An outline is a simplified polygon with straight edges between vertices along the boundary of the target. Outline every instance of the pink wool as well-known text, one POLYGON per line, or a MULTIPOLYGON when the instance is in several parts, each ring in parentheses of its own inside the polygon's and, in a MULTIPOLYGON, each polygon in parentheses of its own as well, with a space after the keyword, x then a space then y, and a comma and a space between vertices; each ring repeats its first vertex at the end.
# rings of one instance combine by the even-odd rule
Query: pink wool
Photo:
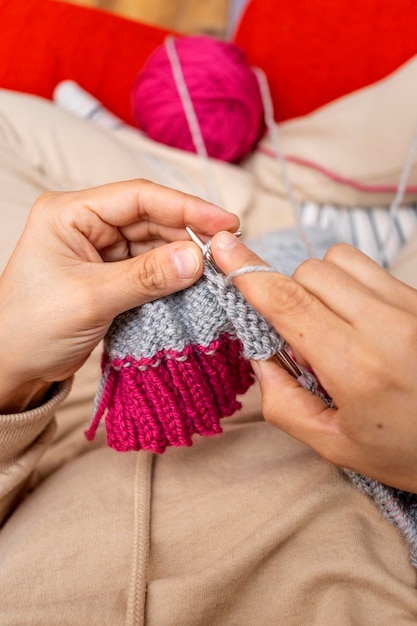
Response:
MULTIPOLYGON (((198 122, 207 153, 211 157, 230 162, 238 162, 245 158, 254 148, 264 128, 262 101, 256 76, 248 64, 242 50, 234 44, 220 41, 204 36, 175 38, 175 50, 198 122)), ((197 152, 184 110, 184 105, 179 92, 179 87, 166 46, 161 46, 151 56, 135 83, 132 96, 133 114, 138 127, 155 141, 187 151, 197 152)))
POLYGON ((102 365, 104 371, 110 370, 95 417, 86 435, 89 440, 93 439, 101 419, 106 411, 106 426, 108 445, 115 450, 122 452, 141 449, 161 453, 169 446, 192 446, 192 435, 209 436, 221 433, 220 419, 231 415, 242 406, 235 397, 245 393, 253 382, 253 375, 249 362, 243 358, 241 342, 224 334, 207 346, 189 345, 181 352, 163 351, 150 358, 136 360, 131 357, 109 361, 105 354, 102 365))

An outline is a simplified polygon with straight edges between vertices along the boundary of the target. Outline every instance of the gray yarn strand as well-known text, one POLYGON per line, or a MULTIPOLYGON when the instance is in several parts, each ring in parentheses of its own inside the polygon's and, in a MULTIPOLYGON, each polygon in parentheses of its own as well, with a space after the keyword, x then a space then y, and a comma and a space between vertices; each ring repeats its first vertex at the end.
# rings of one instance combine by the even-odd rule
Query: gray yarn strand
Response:
POLYGON ((237 336, 243 344, 245 359, 264 360, 269 358, 284 347, 285 342, 270 323, 246 301, 238 289, 221 275, 216 272, 208 265, 205 271, 205 275, 207 288, 217 299, 221 308, 225 313, 227 318, 233 321, 233 326, 237 336))
POLYGON ((240 268, 228 274, 225 278, 225 283, 228 284, 235 278, 245 274, 252 273, 260 273, 264 272, 269 273, 276 273, 279 271, 269 266, 262 266, 254 265, 252 266, 248 266, 240 268))

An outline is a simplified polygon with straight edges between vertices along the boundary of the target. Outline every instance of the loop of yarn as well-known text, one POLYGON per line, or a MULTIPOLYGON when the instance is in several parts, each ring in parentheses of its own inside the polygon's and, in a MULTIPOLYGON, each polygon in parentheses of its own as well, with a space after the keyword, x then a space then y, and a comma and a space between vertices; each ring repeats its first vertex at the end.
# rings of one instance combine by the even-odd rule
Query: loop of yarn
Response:
MULTIPOLYGON (((257 78, 247 62, 243 51, 233 43, 221 41, 205 36, 187 36, 174 39, 176 55, 179 61, 182 73, 200 128, 208 156, 230 162, 239 162, 251 152, 259 139, 264 127, 262 102, 257 78)), ((165 45, 156 49, 136 79, 132 95, 133 114, 137 126, 152 139, 158 142, 187 151, 197 152, 189 126, 171 60, 165 45)))

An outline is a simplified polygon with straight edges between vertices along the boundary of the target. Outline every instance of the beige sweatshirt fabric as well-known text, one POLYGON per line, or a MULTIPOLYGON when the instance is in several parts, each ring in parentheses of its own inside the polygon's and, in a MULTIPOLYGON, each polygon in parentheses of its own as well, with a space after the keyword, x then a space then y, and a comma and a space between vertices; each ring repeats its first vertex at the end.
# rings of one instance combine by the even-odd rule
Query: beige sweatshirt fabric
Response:
MULTIPOLYGON (((259 391, 256 387, 244 397, 244 410, 223 422, 224 434, 210 439, 196 438, 192 448, 171 449, 159 456, 144 452, 120 454, 106 448, 103 430, 92 445, 83 437, 99 375, 99 348, 73 380, 58 386, 52 399, 40 408, 20 415, 0 415, 0 625, 46 625, 265 626, 417 624, 416 572, 409 562, 407 547, 399 533, 383 518, 371 500, 357 490, 334 468, 306 447, 265 423, 261 418, 259 391)), ((5 263, 24 224, 29 207, 41 192, 51 189, 75 189, 126 178, 144 177, 205 196, 208 182, 197 158, 152 143, 132 131, 104 131, 72 117, 43 100, 0 90, 0 263, 5 263)), ((417 116, 407 95, 417 68, 414 60, 390 78, 280 129, 285 151, 287 135, 292 137, 291 151, 302 156, 314 143, 323 165, 337 164, 344 173, 357 171, 365 180, 382 179, 386 171, 397 181, 417 116), (398 132, 384 134, 388 117, 398 132), (381 104, 380 93, 390 94, 386 109, 381 104)), ((248 237, 292 222, 280 181, 262 166, 266 157, 258 154, 242 167, 213 162, 210 167, 224 206, 239 213, 248 237)), ((351 192, 316 174, 315 193, 345 205, 351 192)), ((407 280, 415 276, 417 244, 411 242, 395 271, 407 280)), ((291 172, 300 196, 307 195, 312 171, 294 167, 291 172)), ((365 194, 369 206, 381 199, 365 194)))

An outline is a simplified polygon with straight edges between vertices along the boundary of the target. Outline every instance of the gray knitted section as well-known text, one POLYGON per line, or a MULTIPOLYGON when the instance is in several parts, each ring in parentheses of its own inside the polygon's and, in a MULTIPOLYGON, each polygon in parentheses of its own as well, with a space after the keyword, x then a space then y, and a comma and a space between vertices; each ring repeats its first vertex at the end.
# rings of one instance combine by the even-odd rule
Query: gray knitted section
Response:
POLYGON ((123 359, 128 356, 137 360, 149 358, 162 351, 182 352, 187 345, 198 345, 207 347, 220 336, 226 333, 241 340, 244 347, 244 353, 247 358, 267 359, 283 346, 283 341, 269 323, 246 302, 241 294, 232 284, 226 285, 223 277, 215 273, 211 268, 207 266, 204 277, 194 286, 186 290, 126 312, 116 318, 106 336, 106 349, 111 359, 123 359))
POLYGON ((106 348, 111 359, 129 356, 137 360, 144 358, 149 358, 162 351, 171 351, 182 352, 187 345, 197 343, 207 347, 213 339, 226 332, 233 332, 233 327, 220 308, 216 298, 206 289, 205 280, 201 280, 189 289, 130 310, 120 315, 115 319, 106 336, 106 348), (210 312, 210 316, 201 312, 210 312))
MULTIPOLYGON (((223 277, 207 266, 203 277, 197 284, 186 290, 128 311, 118 316, 114 321, 106 336, 106 349, 111 359, 122 359, 129 355, 132 359, 150 358, 162 351, 182 352, 188 344, 207 346, 221 335, 226 333, 241 340, 246 358, 251 359, 267 359, 283 347, 283 340, 274 329, 254 308, 249 305, 233 284, 226 284, 223 277)), ((284 273, 290 274, 307 256, 297 230, 290 229, 273 232, 247 244, 275 268, 284 273)), ((331 233, 307 230, 307 234, 318 256, 322 256, 335 239, 331 233)))
MULTIPOLYGON (((291 275, 300 263, 307 259, 307 252, 297 229, 285 229, 278 231, 271 231, 260 237, 246 242, 249 247, 260 257, 270 264, 274 268, 287 275, 291 275)), ((323 258, 326 252, 331 246, 340 241, 332 230, 322 230, 305 228, 305 234, 314 252, 315 258, 323 258)))
POLYGON ((409 547, 410 553, 410 559, 413 565, 417 568, 417 495, 412 493, 389 487, 378 481, 345 469, 343 471, 353 484, 373 499, 375 503, 385 517, 400 531, 409 547))

